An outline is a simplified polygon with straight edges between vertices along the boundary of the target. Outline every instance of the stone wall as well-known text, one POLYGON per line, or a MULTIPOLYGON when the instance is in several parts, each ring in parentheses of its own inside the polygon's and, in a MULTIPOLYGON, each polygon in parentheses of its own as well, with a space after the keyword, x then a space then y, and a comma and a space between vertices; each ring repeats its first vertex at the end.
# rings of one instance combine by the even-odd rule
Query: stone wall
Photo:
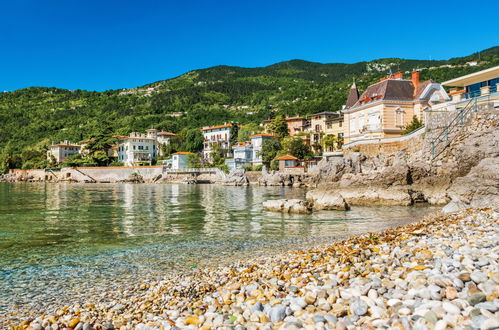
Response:
POLYGON ((380 143, 361 144, 349 149, 345 149, 345 155, 353 151, 357 151, 370 156, 394 154, 400 151, 408 152, 410 153, 419 151, 423 147, 424 135, 422 134, 408 140, 380 143))

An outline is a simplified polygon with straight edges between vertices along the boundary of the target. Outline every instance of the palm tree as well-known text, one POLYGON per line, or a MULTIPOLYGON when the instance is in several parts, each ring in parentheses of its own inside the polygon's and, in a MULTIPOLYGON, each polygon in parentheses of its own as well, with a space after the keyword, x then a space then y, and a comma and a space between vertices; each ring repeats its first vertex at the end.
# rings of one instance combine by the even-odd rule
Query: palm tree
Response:
POLYGON ((323 140, 324 150, 327 151, 334 151, 335 147, 335 143, 337 142, 337 139, 335 135, 333 134, 329 134, 325 136, 323 140))

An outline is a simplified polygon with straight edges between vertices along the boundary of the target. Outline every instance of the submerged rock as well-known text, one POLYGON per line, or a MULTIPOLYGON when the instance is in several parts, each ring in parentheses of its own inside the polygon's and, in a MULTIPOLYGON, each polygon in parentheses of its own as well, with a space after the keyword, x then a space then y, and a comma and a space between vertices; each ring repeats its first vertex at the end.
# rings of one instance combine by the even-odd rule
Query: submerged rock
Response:
POLYGON ((302 200, 298 199, 283 199, 279 200, 270 200, 263 202, 263 208, 269 211, 286 213, 303 214, 307 214, 312 212, 311 204, 307 201, 302 200))
POLYGON ((343 197, 340 194, 333 191, 321 190, 312 190, 306 193, 306 199, 312 203, 314 209, 319 210, 349 210, 350 207, 343 197))

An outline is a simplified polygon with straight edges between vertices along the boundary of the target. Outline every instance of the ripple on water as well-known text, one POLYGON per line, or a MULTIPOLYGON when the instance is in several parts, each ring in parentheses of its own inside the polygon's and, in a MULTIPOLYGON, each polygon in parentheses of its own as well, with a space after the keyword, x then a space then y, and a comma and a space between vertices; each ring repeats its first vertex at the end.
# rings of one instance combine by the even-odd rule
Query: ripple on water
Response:
POLYGON ((278 214, 262 211, 263 200, 281 198, 304 198, 304 190, 278 187, 229 187, 210 185, 91 184, 12 184, 0 183, 0 287, 0 315, 17 305, 24 309, 49 310, 54 306, 74 302, 89 296, 103 297, 103 293, 131 285, 139 278, 160 278, 169 272, 188 271, 192 268, 219 264, 249 255, 255 256, 324 243, 358 233, 378 230, 412 221, 434 209, 426 207, 358 207, 349 212, 337 211, 325 211, 307 215, 278 214))

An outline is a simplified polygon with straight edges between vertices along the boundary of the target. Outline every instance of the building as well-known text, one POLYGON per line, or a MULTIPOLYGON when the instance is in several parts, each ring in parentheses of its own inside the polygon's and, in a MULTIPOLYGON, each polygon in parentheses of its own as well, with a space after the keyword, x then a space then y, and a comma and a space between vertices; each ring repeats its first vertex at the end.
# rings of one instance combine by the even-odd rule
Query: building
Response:
POLYGON ((224 157, 228 157, 231 156, 231 150, 230 139, 234 129, 238 129, 236 125, 232 123, 224 123, 223 125, 208 127, 203 127, 202 131, 204 138, 204 143, 203 158, 206 160, 210 160, 213 149, 213 144, 218 144, 224 154, 224 157))
POLYGON ((70 156, 81 153, 81 145, 71 143, 70 141, 66 140, 56 144, 54 143, 50 146, 47 152, 47 158, 50 162, 53 158, 58 163, 62 162, 70 156))
POLYGON ((343 116, 341 112, 322 112, 311 115, 310 126, 311 126, 310 135, 310 142, 313 152, 330 152, 341 149, 341 143, 338 142, 344 139, 344 133, 343 116), (328 146, 324 145, 324 138, 329 135, 333 135, 337 142, 332 146, 328 146))
POLYGON ((261 133, 254 135, 250 136, 251 143, 252 147, 252 162, 253 166, 263 165, 262 158, 262 148, 264 141, 269 140, 275 137, 274 135, 267 133, 261 133))
POLYGON ((305 131, 309 124, 308 120, 306 118, 298 116, 294 116, 296 117, 286 117, 286 121, 288 128, 288 132, 290 136, 295 136, 305 131))
POLYGON ((290 168, 297 167, 299 162, 299 160, 298 158, 291 155, 286 155, 276 158, 275 160, 279 162, 279 170, 283 170, 286 168, 290 168))
POLYGON ((459 90, 455 89, 449 94, 452 95, 453 102, 465 102, 474 97, 479 98, 477 99, 483 98, 499 100, 498 86, 499 82, 499 65, 485 70, 480 71, 450 80, 442 83, 443 86, 455 87, 462 88, 459 90))
POLYGON ((189 156, 194 155, 193 153, 187 152, 178 152, 172 154, 172 158, 171 167, 173 169, 184 169, 189 167, 189 156))
POLYGON ((133 166, 147 164, 152 164, 159 154, 158 145, 158 139, 157 130, 153 129, 147 129, 145 135, 137 132, 133 132, 128 136, 115 136, 118 141, 118 161, 123 163, 126 166, 133 166))
POLYGON ((246 142, 239 142, 235 145, 232 146, 233 158, 228 158, 225 162, 230 169, 239 168, 243 168, 248 165, 252 165, 253 150, 253 146, 250 140, 246 142))
POLYGON ((176 136, 174 133, 161 131, 157 133, 157 135, 158 151, 160 156, 163 156, 163 153, 162 146, 166 146, 170 144, 172 138, 176 136))
MULTIPOLYGON (((393 137, 402 135, 406 126, 412 121, 414 115, 422 121, 425 108, 441 103, 449 101, 449 97, 441 85, 431 80, 419 82, 419 71, 413 71, 411 80, 403 80, 403 74, 399 72, 382 79, 378 82, 369 86, 355 102, 355 96, 359 93, 350 91, 348 100, 344 110, 345 135, 344 142, 347 143, 359 140, 366 139, 393 137)), ((357 87, 352 86, 352 90, 357 87)))

